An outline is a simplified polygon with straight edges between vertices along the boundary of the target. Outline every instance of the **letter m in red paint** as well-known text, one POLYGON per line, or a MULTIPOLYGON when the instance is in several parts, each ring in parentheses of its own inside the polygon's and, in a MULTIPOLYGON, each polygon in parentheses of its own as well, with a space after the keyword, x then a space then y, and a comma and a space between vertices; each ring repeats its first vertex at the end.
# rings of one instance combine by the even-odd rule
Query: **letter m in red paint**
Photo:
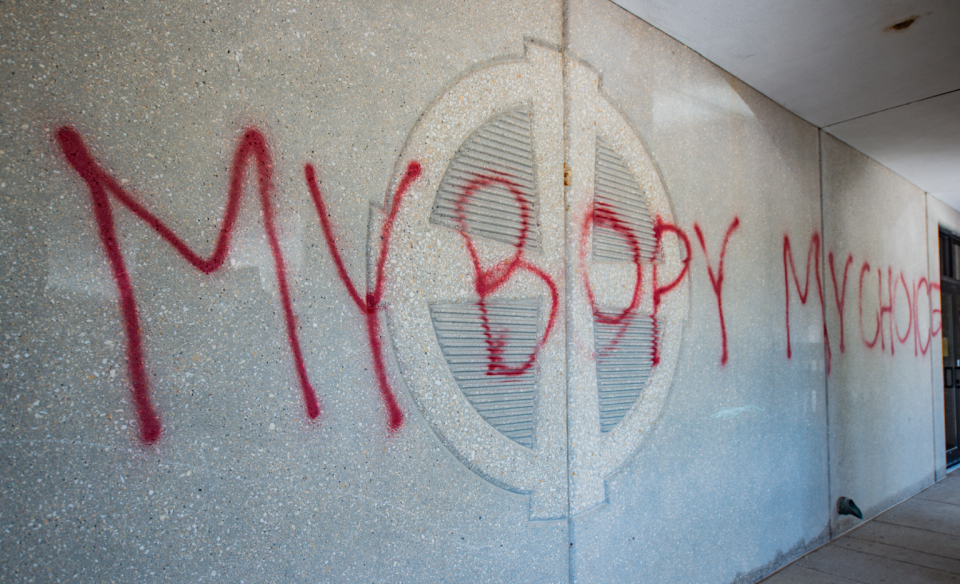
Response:
POLYGON ((787 353, 788 360, 792 357, 792 351, 790 321, 790 275, 792 275, 797 294, 802 304, 806 304, 810 290, 811 271, 815 277, 820 304, 826 356, 826 370, 829 375, 831 362, 831 353, 825 317, 825 310, 819 263, 820 259, 820 237, 818 233, 813 233, 807 255, 805 279, 803 287, 801 288, 792 252, 789 236, 784 235, 783 246, 783 256, 785 291, 785 310, 787 353))
POLYGON ((273 204, 272 163, 264 136, 257 129, 248 129, 238 144, 234 157, 227 199, 217 241, 211 255, 205 258, 195 252, 165 224, 125 191, 114 178, 104 171, 88 150, 82 138, 73 128, 63 127, 56 132, 56 139, 65 158, 87 184, 101 240, 118 290, 127 344, 127 357, 133 397, 143 443, 154 443, 161 437, 160 417, 151 401, 139 316, 134 288, 121 249, 112 208, 111 200, 115 200, 150 227, 193 267, 204 274, 214 273, 223 265, 229 250, 230 239, 238 218, 246 168, 252 158, 257 168, 257 179, 266 238, 271 250, 286 326, 286 331, 308 416, 315 419, 321 414, 315 391, 309 381, 300 345, 284 261, 276 228, 273 204))

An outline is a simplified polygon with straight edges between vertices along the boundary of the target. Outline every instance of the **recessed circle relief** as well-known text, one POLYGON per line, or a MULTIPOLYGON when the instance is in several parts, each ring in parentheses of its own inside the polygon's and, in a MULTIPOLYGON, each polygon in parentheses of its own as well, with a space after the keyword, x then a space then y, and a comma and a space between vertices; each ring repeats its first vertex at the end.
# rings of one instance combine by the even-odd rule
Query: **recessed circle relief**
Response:
MULTIPOLYGON (((394 225, 394 251, 388 264, 387 325, 401 372, 414 401, 442 442, 472 471, 506 490, 529 496, 531 519, 557 519, 592 508, 605 500, 604 479, 630 458, 661 411, 676 362, 687 299, 685 280, 662 295, 656 291, 682 274, 681 247, 656 226, 673 222, 669 201, 647 151, 622 115, 601 96, 597 74, 554 51, 530 42, 524 59, 497 63, 467 74, 428 108, 412 132, 398 161, 420 160, 424 174, 412 188, 394 225), (568 128, 564 137, 564 78, 567 82, 568 128)), ((384 216, 374 209, 372 235, 384 216)))

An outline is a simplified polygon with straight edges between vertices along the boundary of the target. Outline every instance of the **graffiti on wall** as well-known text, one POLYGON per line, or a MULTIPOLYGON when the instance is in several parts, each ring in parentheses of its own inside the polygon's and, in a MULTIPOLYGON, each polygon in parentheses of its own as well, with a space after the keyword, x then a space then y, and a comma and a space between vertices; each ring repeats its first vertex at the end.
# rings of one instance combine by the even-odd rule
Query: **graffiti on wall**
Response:
MULTIPOLYGON (((313 163, 303 165, 303 175, 334 270, 346 293, 362 317, 377 386, 391 432, 401 428, 405 416, 387 370, 382 320, 386 305, 410 318, 385 319, 395 340, 400 370, 419 372, 447 361, 443 404, 466 398, 485 421, 522 447, 534 448, 539 384, 563 385, 563 358, 584 361, 570 366, 589 372, 587 397, 575 407, 586 432, 602 435, 655 416, 663 402, 678 355, 694 258, 702 254, 704 278, 695 284, 709 284, 717 311, 719 367, 732 361, 723 293, 731 244, 749 226, 733 215, 723 233, 710 234, 696 221, 688 229, 678 225, 651 158, 620 112, 598 93, 598 75, 578 63, 564 80, 562 54, 529 43, 525 59, 468 74, 459 90, 445 94, 428 113, 439 125, 463 111, 463 97, 469 94, 478 116, 444 149, 423 149, 418 145, 439 143, 423 121, 413 131, 378 228, 371 231, 367 285, 360 287, 347 273, 330 208, 313 163), (569 173, 565 161, 547 171, 537 153, 564 139, 546 120, 563 117, 563 82, 589 107, 573 109, 569 173), (454 264, 469 272, 469 287, 444 285, 407 300, 410 290, 444 281, 454 264), (555 343, 562 319, 575 346, 565 356, 555 343), (402 322, 432 319, 434 328, 403 329, 402 322), (438 246, 425 256, 416 244, 436 238, 438 246), (429 363, 422 347, 439 344, 429 363), (487 85, 466 82, 473 75, 483 76, 487 85), (395 239, 418 237, 398 247, 395 239), (453 243, 440 252, 440 238, 453 243), (393 262, 409 267, 390 272, 393 262), (439 271, 422 278, 431 264, 439 271), (405 354, 407 343, 422 348, 405 354), (491 83, 504 91, 490 93, 491 83)), ((151 398, 146 347, 135 286, 124 258, 113 207, 122 207, 144 223, 195 269, 209 275, 221 269, 231 249, 249 167, 253 165, 266 239, 271 253, 288 344, 308 420, 321 417, 321 405, 304 359, 287 267, 278 237, 272 156, 263 132, 253 127, 244 131, 235 148, 218 235, 210 255, 202 256, 125 189, 93 155, 76 129, 62 126, 54 135, 63 156, 87 187, 100 240, 119 294, 131 393, 143 443, 158 442, 163 424, 151 398)), ((786 358, 794 356, 792 322, 799 304, 819 306, 827 374, 836 356, 827 323, 828 311, 836 311, 839 323, 839 354, 845 353, 853 324, 849 298, 856 294, 858 331, 864 348, 892 355, 912 342, 915 356, 926 356, 942 325, 934 297, 940 286, 924 277, 910 279, 902 270, 825 252, 819 232, 811 234, 805 257, 796 254, 789 235, 782 237, 786 358)), ((463 429, 425 411, 428 419, 447 440, 457 441, 463 429)), ((415 376, 406 375, 411 394, 424 411, 428 391, 415 376)), ((472 451, 466 441, 455 448, 472 451)))
MULTIPOLYGON (((223 267, 236 226, 247 167, 254 163, 266 238, 272 255, 289 346, 308 418, 316 419, 322 414, 316 390, 310 382, 301 347, 283 253, 279 244, 273 201, 272 160, 264 135, 254 128, 244 132, 234 153, 225 207, 214 249, 207 258, 197 253, 156 216, 130 195, 96 160, 77 131, 65 126, 55 136, 65 158, 87 185, 101 243, 117 287, 124 330, 131 390, 143 442, 154 443, 161 437, 161 419, 150 398, 145 349, 135 291, 116 230, 112 202, 117 202, 145 223, 195 269, 209 275, 223 267)), ((478 301, 488 359, 487 376, 518 376, 531 368, 554 328, 558 313, 559 293, 555 281, 528 258, 531 204, 509 175, 493 171, 474 175, 462 189, 457 204, 459 231, 473 270, 473 285, 478 301), (550 305, 548 324, 534 347, 519 366, 505 364, 504 358, 509 332, 494 328, 485 309, 486 300, 522 271, 535 275, 549 289, 550 305), (521 227, 512 256, 485 268, 465 222, 465 206, 479 190, 495 184, 513 193, 521 227)), ((839 261, 833 251, 828 252, 826 271, 820 264, 823 249, 819 233, 812 234, 801 271, 789 235, 783 236, 782 253, 784 271, 786 356, 792 358, 791 297, 806 305, 814 291, 820 309, 828 375, 834 356, 826 319, 828 308, 835 309, 839 324, 839 353, 846 352, 848 332, 848 297, 853 294, 850 276, 856 274, 857 326, 863 347, 895 355, 897 346, 913 344, 914 356, 927 356, 932 339, 941 332, 940 311, 933 297, 940 285, 922 276, 908 280, 904 272, 889 266, 874 266, 865 259, 857 266, 852 253, 839 261), (876 276, 877 306, 865 308, 865 298, 872 293, 874 272, 876 276), (897 296, 904 295, 907 316, 898 318, 897 296), (920 319, 923 304, 929 305, 930 321, 920 319), (821 274, 829 276, 831 286, 824 287, 821 274)), ((394 223, 403 206, 404 196, 423 171, 419 163, 411 160, 397 186, 380 237, 373 290, 359 291, 347 272, 337 244, 335 229, 312 164, 304 164, 304 178, 335 268, 350 298, 364 317, 378 387, 387 411, 387 426, 394 431, 403 424, 403 414, 387 376, 379 320, 386 283, 385 269, 394 223)), ((616 327, 614 337, 596 350, 598 358, 615 350, 632 320, 640 313, 644 274, 640 242, 615 208, 599 205, 582 220, 580 259, 585 263, 587 242, 595 226, 605 226, 621 236, 631 252, 635 275, 630 302, 613 315, 600 311, 586 270, 581 283, 598 322, 616 327)), ((728 364, 729 354, 723 299, 724 265, 731 237, 741 226, 739 217, 734 217, 724 234, 716 264, 711 263, 704 229, 695 222, 692 228, 704 258, 708 280, 715 298, 720 330, 720 366, 728 364)), ((658 282, 654 263, 652 283, 652 313, 655 319, 659 302, 689 276, 692 247, 686 230, 657 218, 654 231, 658 247, 665 236, 675 236, 684 248, 683 269, 669 282, 658 282)), ((658 363, 658 343, 653 340, 653 365, 658 363)))
POLYGON ((411 185, 420 175, 422 171, 420 164, 416 161, 410 161, 394 195, 387 220, 382 228, 380 246, 376 267, 376 273, 373 291, 366 291, 362 297, 348 274, 338 248, 331 221, 312 165, 308 163, 304 165, 304 175, 322 227, 323 234, 340 280, 345 287, 350 297, 364 316, 379 389, 387 409, 388 426, 392 432, 400 428, 403 422, 403 414, 387 378, 380 335, 380 323, 378 313, 381 309, 385 285, 385 267, 394 223, 402 205, 403 199, 411 185))
MULTIPOLYGON (((612 325, 616 331, 611 339, 601 346, 595 349, 598 357, 614 352, 624 336, 630 323, 637 314, 641 302, 643 287, 643 266, 641 248, 637 235, 626 223, 614 207, 598 203, 593 210, 584 217, 581 230, 579 256, 583 276, 582 283, 596 323, 601 324, 612 325), (597 302, 588 271, 585 267, 587 260, 587 250, 593 226, 607 226, 626 242, 634 276, 634 284, 629 304, 618 313, 606 314, 602 312, 597 302)), ((655 361, 657 352, 655 348, 653 353, 655 361)), ((657 343, 654 338, 654 348, 657 343)))
MULTIPOLYGON (((234 154, 227 199, 215 247, 209 257, 204 257, 193 250, 160 219, 132 197, 93 157, 79 133, 70 126, 57 130, 56 139, 65 158, 87 185, 101 241, 118 290, 126 340, 126 349, 132 396, 143 442, 149 444, 159 441, 162 431, 160 416, 151 400, 146 361, 146 352, 134 286, 123 255, 111 204, 114 199, 150 227, 193 267, 204 274, 214 273, 222 267, 229 253, 231 237, 235 230, 244 188, 244 177, 251 158, 257 166, 257 181, 267 240, 272 254, 289 343, 308 418, 317 419, 322 414, 317 393, 310 381, 303 356, 283 254, 279 241, 273 204, 272 159, 263 133, 253 128, 245 131, 234 154)), ((349 275, 339 250, 335 230, 312 164, 304 164, 304 178, 337 274, 351 299, 364 317, 378 387, 387 411, 387 425, 393 432, 402 425, 404 416, 387 376, 379 320, 386 283, 385 266, 390 247, 393 226, 407 192, 423 170, 418 162, 410 161, 395 191, 387 219, 382 229, 373 290, 360 292, 349 275)), ((519 368, 504 365, 503 352, 507 333, 494 331, 484 310, 482 314, 488 351, 487 374, 493 376, 516 376, 532 368, 556 321, 559 302, 559 292, 553 279, 527 258, 525 250, 527 235, 526 229, 516 243, 513 257, 484 269, 469 231, 460 231, 474 270, 474 287, 483 309, 485 299, 502 287, 521 270, 531 273, 543 281, 550 291, 551 305, 548 326, 535 348, 519 368)), ((515 191, 524 224, 530 220, 527 204, 508 176, 501 173, 478 175, 462 192, 460 210, 462 223, 462 205, 482 187, 496 182, 515 191)))
POLYGON ((548 274, 529 259, 526 250, 531 229, 531 205, 527 196, 509 174, 497 171, 473 174, 462 188, 456 204, 456 219, 464 245, 473 269, 473 286, 477 296, 482 328, 489 359, 486 376, 518 376, 531 369, 555 326, 559 307, 559 293, 555 282, 548 274), (503 331, 493 331, 486 305, 488 298, 506 285, 520 271, 527 272, 542 281, 549 291, 550 299, 550 308, 548 320, 545 330, 537 342, 533 350, 519 366, 506 365, 504 361, 504 352, 508 334, 503 331), (466 204, 483 189, 498 185, 510 192, 516 201, 517 218, 521 226, 513 247, 515 251, 512 257, 501 261, 488 268, 484 269, 475 243, 467 227, 466 204))
POLYGON ((141 439, 146 443, 155 443, 161 436, 160 418, 151 399, 140 320, 134 288, 121 248, 111 203, 112 198, 149 226, 194 268, 205 274, 211 274, 222 267, 229 251, 231 237, 236 227, 243 192, 245 171, 251 159, 256 163, 258 188, 266 236, 273 258, 289 344, 308 417, 317 419, 321 412, 315 389, 310 383, 302 353, 283 255, 279 242, 272 199, 273 185, 271 156, 263 134, 252 128, 245 132, 235 151, 224 212, 213 252, 206 259, 194 251, 164 223, 130 195, 92 156, 78 132, 69 126, 57 130, 56 139, 65 158, 87 185, 101 241, 118 290, 126 340, 128 368, 141 439))
MULTIPOLYGON (((585 217, 582 225, 580 243, 580 262, 586 263, 586 246, 594 225, 608 225, 625 240, 631 251, 631 260, 635 270, 635 279, 630 302, 622 311, 611 315, 602 313, 597 305, 589 277, 584 269, 583 286, 597 322, 617 326, 618 330, 613 339, 606 345, 597 349, 598 356, 614 350, 631 320, 641 313, 641 300, 643 288, 643 263, 639 244, 635 233, 626 227, 625 223, 616 209, 600 205, 585 217)), ((683 250, 682 268, 674 278, 666 282, 658 281, 658 264, 653 262, 652 293, 652 317, 655 322, 658 309, 665 295, 671 293, 689 276, 690 264, 693 258, 690 238, 686 230, 658 216, 654 223, 655 250, 662 248, 664 237, 675 236, 683 250)), ((722 243, 716 271, 711 264, 703 231, 699 224, 694 223, 693 228, 703 253, 710 284, 717 301, 717 309, 721 332, 721 349, 720 366, 726 365, 729 359, 727 333, 724 315, 722 290, 724 277, 724 263, 730 238, 740 225, 740 218, 735 216, 728 227, 722 243)), ((652 344, 652 365, 659 364, 659 343, 655 337, 652 344)))
MULTIPOLYGON (((728 338, 744 336, 727 318, 730 261, 741 260, 738 244, 754 227, 735 214, 712 231, 700 221, 680 225, 652 159, 621 113, 599 93, 598 75, 582 65, 569 68, 570 94, 587 105, 571 109, 569 158, 538 156, 565 138, 559 127, 543 122, 564 116, 561 53, 528 44, 529 57, 472 72, 433 105, 411 132, 382 207, 371 208, 365 284, 349 275, 335 221, 336 211, 312 162, 303 165, 303 177, 334 272, 361 319, 374 377, 390 432, 400 430, 406 418, 397 389, 402 375, 408 395, 444 444, 470 469, 499 487, 530 496, 531 519, 554 519, 600 505, 606 496, 605 479, 631 457, 662 410, 679 360, 691 285, 713 294, 701 310, 716 317, 715 339, 709 342, 721 369, 737 361, 728 338), (443 141, 432 134, 465 110, 474 116, 443 141), (388 370, 385 335, 391 336, 398 377, 388 370), (469 82, 472 75, 484 76, 485 83, 469 82)), ((148 359, 135 285, 124 258, 113 207, 124 208, 149 227, 194 269, 208 275, 221 269, 230 251, 249 169, 255 180, 293 364, 309 420, 321 417, 319 393, 311 383, 303 352, 288 270, 279 241, 271 151, 261 130, 245 129, 235 149, 218 236, 209 257, 199 254, 125 189, 93 155, 76 129, 64 126, 54 135, 64 158, 84 183, 119 297, 131 393, 143 443, 158 442, 163 429, 148 383, 148 359)), ((902 355, 912 342, 915 356, 926 356, 941 325, 933 297, 940 285, 900 270, 825 250, 818 232, 801 251, 787 235, 767 247, 783 264, 784 323, 787 360, 793 357, 798 311, 820 309, 811 332, 822 339, 827 374, 858 331, 865 350, 902 355), (838 315, 839 345, 831 338, 826 316, 838 315)))
MULTIPOLYGON (((903 271, 892 266, 871 266, 869 261, 863 259, 859 269, 857 291, 857 308, 860 337, 864 347, 869 350, 879 350, 885 353, 888 347, 890 356, 896 355, 896 345, 906 345, 913 339, 914 356, 926 356, 933 339, 942 332, 941 310, 934 296, 940 289, 939 283, 929 281, 925 275, 908 280, 903 271), (903 291, 906 307, 906 324, 901 328, 897 313, 897 295, 903 291), (877 276, 877 307, 871 307, 870 300, 872 274, 875 268, 877 276), (929 311, 926 328, 922 328, 921 298, 929 311)), ((830 374, 833 355, 827 323, 827 303, 821 276, 821 239, 818 232, 810 237, 802 288, 789 236, 784 234, 783 243, 784 287, 785 291, 786 354, 788 359, 792 357, 790 318, 791 281, 801 304, 806 304, 811 292, 811 281, 815 284, 821 315, 826 362, 826 372, 830 374)), ((847 254, 840 269, 833 251, 829 251, 827 257, 834 300, 830 307, 835 307, 839 325, 839 353, 846 352, 846 315, 848 278, 855 261, 852 254, 847 254)))
MULTIPOLYGON (((397 389, 402 378, 408 396, 446 447, 466 466, 493 484, 530 497, 530 519, 556 519, 600 505, 608 495, 604 481, 635 453, 663 409, 679 361, 692 285, 705 292, 702 311, 718 325, 709 344, 721 369, 738 360, 727 339, 746 336, 727 318, 730 260, 742 260, 738 245, 755 226, 735 215, 707 230, 701 221, 680 225, 653 159, 622 113, 600 91, 599 74, 549 48, 527 42, 524 59, 498 62, 470 72, 426 110, 406 141, 383 205, 371 209, 365 284, 349 276, 334 218, 336 211, 312 162, 303 165, 304 188, 314 207, 332 268, 363 323, 373 374, 391 433, 403 427, 405 416, 397 389), (392 338, 397 375, 387 369, 386 334, 392 338), (556 144, 571 145, 558 157, 556 144)), ((55 133, 62 155, 88 188, 101 243, 118 290, 131 392, 144 444, 158 442, 163 428, 148 385, 148 358, 134 283, 124 258, 113 207, 128 209, 200 273, 218 272, 230 252, 248 171, 252 163, 291 356, 309 420, 321 417, 319 396, 308 376, 287 268, 278 238, 270 148, 259 129, 246 129, 235 148, 218 238, 209 256, 200 255, 131 195, 91 153, 76 129, 64 126, 55 133)), ((821 327, 827 375, 836 356, 844 354, 857 325, 865 349, 900 356, 913 337, 914 355, 927 355, 941 324, 932 300, 940 285, 921 277, 912 280, 901 270, 826 252, 820 234, 813 233, 803 258, 787 236, 766 246, 775 263, 783 257, 786 358, 791 359, 798 311, 819 308, 819 320, 803 315, 817 338, 821 327), (835 310, 839 318, 839 353, 835 353, 826 317, 835 310), (856 318, 849 297, 857 295, 856 318)), ((804 339, 819 348, 819 338, 804 339)))
MULTIPOLYGON (((256 166, 258 188, 266 238, 272 255, 289 345, 307 416, 312 420, 319 418, 321 410, 316 391, 310 382, 303 356, 283 254, 278 237, 273 199, 272 159, 263 133, 256 129, 248 129, 241 138, 234 154, 225 208, 215 246, 209 257, 204 257, 193 250, 162 221, 131 196, 93 157, 79 133, 71 127, 62 127, 56 133, 56 139, 64 157, 87 185, 100 238, 118 290, 126 340, 126 348, 132 395, 143 443, 157 443, 162 433, 160 417, 151 399, 141 325, 134 287, 122 251, 111 204, 114 199, 150 227, 194 268, 205 274, 214 273, 222 267, 230 250, 230 241, 237 224, 246 170, 252 159, 256 166)), ((384 228, 374 290, 361 297, 345 270, 312 165, 305 165, 305 177, 319 216, 322 228, 341 281, 365 318, 379 388, 388 411, 388 426, 394 431, 402 424, 403 414, 387 381, 379 332, 378 314, 384 286, 383 267, 388 252, 393 220, 400 209, 405 192, 422 171, 417 161, 411 161, 398 187, 390 217, 384 228)))
POLYGON ((716 297, 719 322, 721 331, 721 341, 722 351, 720 361, 721 366, 726 364, 729 357, 727 335, 723 307, 722 289, 724 277, 724 262, 730 238, 740 225, 739 217, 734 217, 727 229, 722 242, 716 273, 711 266, 703 232, 698 224, 694 222, 694 228, 698 241, 703 252, 711 287, 716 297))

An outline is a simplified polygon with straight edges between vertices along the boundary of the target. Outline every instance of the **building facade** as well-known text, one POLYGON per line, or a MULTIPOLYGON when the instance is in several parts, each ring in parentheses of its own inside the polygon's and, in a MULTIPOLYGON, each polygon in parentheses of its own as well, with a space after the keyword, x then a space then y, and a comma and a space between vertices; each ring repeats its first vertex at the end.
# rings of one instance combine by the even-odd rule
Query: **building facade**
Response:
POLYGON ((666 35, 605 0, 512 3, 207 3, 182 12, 164 5, 29 3, 8 5, 0 26, 5 111, 0 139, 2 286, 2 576, 4 581, 413 582, 753 582, 858 523, 837 513, 838 497, 852 497, 868 519, 943 477, 947 461, 944 381, 951 317, 941 309, 940 232, 960 234, 960 214, 864 155, 797 117, 666 35))

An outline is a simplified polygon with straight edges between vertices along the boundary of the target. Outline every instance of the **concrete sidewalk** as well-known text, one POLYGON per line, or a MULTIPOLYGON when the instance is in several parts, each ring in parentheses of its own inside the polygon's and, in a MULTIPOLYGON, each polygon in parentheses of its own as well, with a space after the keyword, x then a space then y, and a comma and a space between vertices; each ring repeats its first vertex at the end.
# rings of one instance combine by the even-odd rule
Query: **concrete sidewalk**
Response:
POLYGON ((943 480, 830 543, 814 551, 763 581, 767 584, 802 584, 947 583, 960 582, 960 470, 955 469, 943 480))

